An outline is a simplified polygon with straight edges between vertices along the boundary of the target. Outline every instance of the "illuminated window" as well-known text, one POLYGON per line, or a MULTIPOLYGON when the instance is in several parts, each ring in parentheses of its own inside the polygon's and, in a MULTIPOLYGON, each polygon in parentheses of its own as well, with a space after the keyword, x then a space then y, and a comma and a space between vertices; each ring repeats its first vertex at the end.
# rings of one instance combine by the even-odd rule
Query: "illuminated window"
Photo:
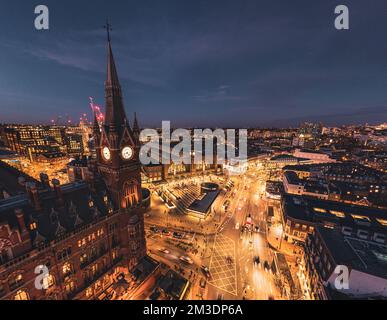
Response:
POLYGON ((65 288, 66 292, 72 292, 75 288, 74 282, 70 281, 72 282, 69 282, 65 284, 65 288))
POLYGON ((95 275, 97 274, 99 269, 98 264, 96 264, 92 266, 92 274, 95 275))
POLYGON ((87 254, 84 254, 80 256, 80 263, 81 265, 87 263, 88 259, 88 258, 87 254))
POLYGON ((352 214, 351 216, 356 220, 369 221, 371 220, 369 218, 365 216, 357 215, 352 214))
POLYGON ((314 211, 322 213, 326 213, 327 211, 324 209, 318 208, 314 208, 314 211))
POLYGON ((93 289, 91 288, 87 288, 86 291, 86 297, 88 298, 92 296, 93 296, 93 289))
POLYGON ((62 268, 63 275, 65 275, 65 276, 71 273, 72 273, 72 267, 70 263, 68 262, 64 264, 62 268))
POLYGON ((94 205, 94 203, 91 199, 89 202, 89 208, 92 208, 94 205))
POLYGON ((37 228, 37 224, 38 223, 34 222, 30 224, 30 229, 31 231, 35 231, 37 228))
POLYGON ((43 288, 46 289, 50 288, 51 287, 55 284, 55 279, 53 275, 49 274, 43 278, 43 288))
POLYGON ((15 290, 17 287, 21 286, 21 285, 23 282, 23 278, 22 274, 19 274, 17 275, 13 278, 9 280, 9 286, 11 290, 15 290))
POLYGON ((387 226, 387 220, 383 219, 376 219, 381 225, 386 226, 387 226))
POLYGON ((331 214, 336 216, 337 217, 341 218, 345 218, 345 214, 343 212, 339 211, 330 210, 330 212, 331 214))
MULTIPOLYGON (((126 182, 124 186, 124 190, 122 202, 122 207, 125 208, 129 208, 134 206, 137 205, 138 201, 139 201, 138 194, 138 184, 135 180, 130 182, 126 182)), ((113 212, 112 208, 109 208, 109 212, 110 214, 113 212)))
POLYGON ((102 284, 100 280, 98 280, 95 284, 95 290, 98 291, 102 289, 102 284))
POLYGON ((19 290, 16 294, 15 296, 15 300, 29 300, 29 297, 27 292, 23 290, 19 290))
POLYGON ((118 258, 118 250, 114 250, 112 253, 112 259, 115 260, 118 258))

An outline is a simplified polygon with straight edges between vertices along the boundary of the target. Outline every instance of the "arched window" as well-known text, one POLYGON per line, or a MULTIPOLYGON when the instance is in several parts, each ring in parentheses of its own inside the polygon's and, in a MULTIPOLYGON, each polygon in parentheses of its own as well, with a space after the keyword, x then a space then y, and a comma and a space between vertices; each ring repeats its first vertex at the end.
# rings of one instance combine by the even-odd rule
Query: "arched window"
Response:
POLYGON ((124 185, 123 192, 122 207, 125 208, 129 208, 137 205, 139 201, 138 190, 138 183, 135 181, 129 181, 131 182, 126 182, 124 185))
POLYGON ((15 296, 15 300, 29 300, 29 296, 27 292, 24 290, 21 290, 17 291, 17 292, 15 296))

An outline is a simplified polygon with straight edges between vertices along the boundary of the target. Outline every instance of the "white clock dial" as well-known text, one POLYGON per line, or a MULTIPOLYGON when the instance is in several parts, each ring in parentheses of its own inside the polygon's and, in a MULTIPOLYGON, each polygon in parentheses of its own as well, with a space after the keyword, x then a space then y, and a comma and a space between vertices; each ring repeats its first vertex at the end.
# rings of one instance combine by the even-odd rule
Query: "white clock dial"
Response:
POLYGON ((133 149, 129 147, 126 147, 122 149, 122 157, 127 160, 131 158, 133 155, 133 149))
POLYGON ((104 147, 103 150, 103 156, 106 160, 110 160, 111 156, 111 155, 110 151, 108 147, 104 147))

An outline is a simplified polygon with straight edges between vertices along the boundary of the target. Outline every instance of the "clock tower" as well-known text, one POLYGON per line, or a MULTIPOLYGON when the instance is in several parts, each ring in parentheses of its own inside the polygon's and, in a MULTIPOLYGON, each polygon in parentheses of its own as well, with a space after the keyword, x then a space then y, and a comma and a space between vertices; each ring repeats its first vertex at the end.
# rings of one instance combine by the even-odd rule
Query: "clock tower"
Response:
POLYGON ((94 119, 94 136, 96 148, 98 172, 103 179, 106 185, 115 208, 127 218, 128 227, 126 236, 128 240, 129 265, 133 265, 142 257, 146 255, 146 249, 144 231, 144 220, 141 208, 142 200, 141 175, 141 165, 139 159, 140 145, 138 136, 128 123, 123 103, 122 93, 114 60, 109 32, 111 27, 107 24, 108 37, 107 48, 107 77, 105 83, 105 120, 100 129, 95 116, 94 119))

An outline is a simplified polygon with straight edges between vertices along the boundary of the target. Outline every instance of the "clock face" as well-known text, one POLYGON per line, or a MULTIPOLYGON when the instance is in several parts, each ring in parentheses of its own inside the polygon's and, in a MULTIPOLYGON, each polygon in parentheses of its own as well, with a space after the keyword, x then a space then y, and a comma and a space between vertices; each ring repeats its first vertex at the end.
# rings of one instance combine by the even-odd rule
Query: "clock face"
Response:
POLYGON ((110 160, 111 156, 111 155, 110 151, 108 147, 104 147, 103 150, 103 156, 106 160, 110 160))
POLYGON ((122 149, 122 157, 126 160, 130 159, 131 157, 132 159, 133 153, 133 149, 129 147, 126 147, 122 149))

